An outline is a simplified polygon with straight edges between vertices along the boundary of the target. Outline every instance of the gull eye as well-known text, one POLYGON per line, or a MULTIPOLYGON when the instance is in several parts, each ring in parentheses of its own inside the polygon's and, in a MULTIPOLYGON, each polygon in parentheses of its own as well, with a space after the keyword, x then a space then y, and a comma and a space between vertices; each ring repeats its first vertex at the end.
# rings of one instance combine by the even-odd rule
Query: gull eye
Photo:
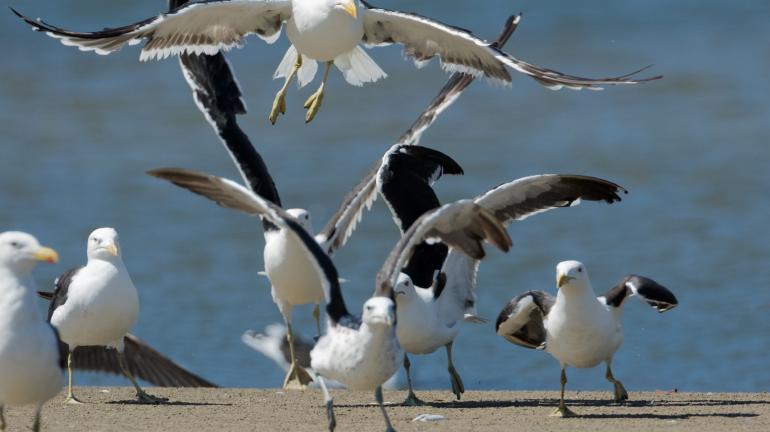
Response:
POLYGON ((582 268, 579 267, 578 269, 579 270, 577 271, 582 273, 583 269, 582 271, 582 268))
POLYGON ((364 308, 368 311, 372 311, 373 310, 373 306, 369 305, 364 308))
POLYGON ((19 242, 15 241, 14 241, 10 243, 11 246, 17 249, 19 249, 21 248, 21 244, 19 242))

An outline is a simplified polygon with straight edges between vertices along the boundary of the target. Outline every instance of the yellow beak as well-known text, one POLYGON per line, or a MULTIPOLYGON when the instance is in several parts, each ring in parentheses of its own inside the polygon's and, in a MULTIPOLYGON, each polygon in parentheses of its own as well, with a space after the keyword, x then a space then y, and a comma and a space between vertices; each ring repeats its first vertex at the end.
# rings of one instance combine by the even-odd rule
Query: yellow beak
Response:
POLYGON ((350 15, 355 19, 357 19, 357 8, 355 2, 355 0, 351 0, 346 3, 342 5, 343 9, 350 15))
POLYGON ((105 245, 105 249, 113 256, 117 257, 118 255, 118 250, 115 244, 110 244, 106 246, 105 245))
POLYGON ((37 250, 33 256, 33 258, 39 261, 51 263, 55 263, 59 261, 59 257, 58 253, 54 250, 50 248, 46 247, 42 247, 37 250))
POLYGON ((557 287, 560 288, 574 278, 568 276, 564 274, 559 273, 557 276, 557 287))

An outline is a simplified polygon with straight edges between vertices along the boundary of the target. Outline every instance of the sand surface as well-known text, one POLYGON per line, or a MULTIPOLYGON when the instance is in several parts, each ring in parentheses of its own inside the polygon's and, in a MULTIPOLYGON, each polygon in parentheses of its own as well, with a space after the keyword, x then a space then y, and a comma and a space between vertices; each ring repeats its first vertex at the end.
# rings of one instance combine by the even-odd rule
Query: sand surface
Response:
MULTIPOLYGON (((388 412, 397 431, 552 431, 556 430, 593 431, 599 430, 616 431, 770 431, 770 395, 766 393, 727 394, 715 393, 631 392, 631 402, 624 406, 608 403, 610 393, 570 392, 567 401, 580 418, 560 419, 547 417, 556 405, 556 392, 467 392, 462 401, 453 402, 448 391, 419 391, 418 396, 427 401, 428 405, 418 407, 388 406, 388 412), (422 413, 443 416, 443 420, 428 422, 411 421, 422 413)), ((45 405, 43 413, 43 431, 66 431, 323 431, 327 425, 321 391, 313 389, 302 392, 285 392, 277 390, 229 389, 150 389, 150 393, 170 398, 171 402, 161 406, 139 405, 133 402, 133 391, 128 388, 88 388, 76 388, 76 394, 87 404, 76 406, 62 404, 62 395, 45 405)), ((370 431, 385 430, 372 394, 337 390, 332 393, 335 399, 338 431, 370 431)), ((31 423, 32 410, 26 407, 5 407, 9 431, 27 431, 31 423)), ((384 392, 386 401, 392 404, 403 401, 405 391, 384 392)))

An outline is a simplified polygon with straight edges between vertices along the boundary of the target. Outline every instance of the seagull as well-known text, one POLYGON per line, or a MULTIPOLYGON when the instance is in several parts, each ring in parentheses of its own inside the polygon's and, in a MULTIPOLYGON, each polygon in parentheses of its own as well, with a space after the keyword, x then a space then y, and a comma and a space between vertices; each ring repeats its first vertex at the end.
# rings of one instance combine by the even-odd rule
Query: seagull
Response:
POLYGON ((564 261, 557 264, 556 275, 558 293, 555 298, 548 293, 537 291, 529 291, 512 299, 501 312, 496 322, 496 333, 512 343, 528 348, 545 350, 561 363, 561 393, 559 407, 550 415, 560 417, 570 417, 576 414, 565 405, 564 394, 567 381, 566 367, 593 368, 603 361, 606 365, 606 379, 614 385, 614 401, 620 403, 628 399, 628 394, 621 382, 614 377, 611 369, 612 359, 624 339, 620 319, 625 301, 629 296, 637 296, 659 312, 663 313, 677 306, 678 301, 671 291, 649 278, 636 275, 626 276, 614 287, 601 296, 597 297, 590 283, 586 266, 579 261, 564 261))
MULTIPOLYGON (((169 358, 160 353, 138 337, 129 333, 124 337, 126 366, 135 377, 142 379, 160 387, 196 387, 217 388, 217 385, 187 370, 169 358)), ((100 346, 79 346, 73 352, 72 369, 93 372, 101 372, 123 376, 124 374, 120 367, 119 356, 116 350, 100 346)), ((53 298, 53 293, 38 291, 38 296, 49 301, 53 298)))
MULTIPOLYGON (((240 337, 243 343, 271 360, 284 371, 289 371, 291 364, 291 359, 287 339, 287 329, 284 324, 274 323, 267 326, 261 334, 253 330, 248 330, 240 337)), ((314 341, 304 338, 299 335, 295 334, 295 348, 300 366, 306 369, 312 374, 314 372, 310 368, 310 353, 315 345, 314 341)), ((394 375, 382 385, 383 389, 397 389, 398 375, 394 375)), ((325 380, 325 385, 329 388, 344 388, 344 385, 333 380, 325 380)), ((314 377, 314 384, 318 381, 314 377)))
POLYGON ((332 432, 336 426, 332 399, 324 383, 324 378, 330 378, 340 382, 351 390, 373 390, 389 431, 393 429, 383 405, 382 384, 395 373, 404 357, 396 335, 396 318, 393 288, 397 282, 400 272, 417 246, 425 240, 442 241, 480 260, 485 254, 482 243, 486 241, 504 251, 510 250, 511 241, 506 231, 493 214, 469 200, 449 204, 421 216, 401 238, 389 255, 378 274, 373 295, 364 304, 362 317, 355 317, 348 311, 341 292, 337 270, 327 253, 290 214, 235 182, 203 173, 175 168, 166 168, 150 171, 151 175, 166 180, 212 200, 224 207, 270 218, 271 222, 288 230, 303 246, 302 251, 312 263, 323 284, 326 303, 327 331, 318 341, 310 353, 312 369, 317 373, 326 400, 329 428, 332 432))
POLYGON ((41 246, 36 238, 27 233, 11 231, 0 233, 0 430, 5 431, 4 405, 35 405, 33 431, 39 431, 42 405, 57 394, 62 387, 64 363, 57 332, 41 316, 35 303, 34 281, 30 273, 38 262, 56 263, 59 255, 52 249, 41 246))
MULTIPOLYGON (((371 188, 355 188, 345 199, 339 209, 322 231, 313 237, 326 254, 330 255, 343 246, 354 230, 365 208, 371 207, 379 192, 387 201, 393 197, 387 190, 392 183, 410 187, 416 190, 426 188, 443 174, 462 174, 462 170, 456 162, 441 152, 424 147, 397 144, 391 147, 381 160, 371 188)), ((319 306, 324 300, 323 281, 314 270, 314 263, 304 252, 304 245, 294 234, 292 230, 277 225, 267 216, 260 214, 272 226, 265 231, 265 246, 264 255, 265 271, 272 284, 272 296, 283 316, 286 324, 290 350, 294 353, 291 320, 291 312, 294 305, 313 303, 319 306)), ((284 381, 284 388, 303 388, 312 381, 312 376, 297 363, 296 356, 292 354, 294 361, 284 381)), ((284 212, 296 221, 309 235, 313 232, 309 213, 301 209, 289 209, 284 212)), ((218 203, 223 206, 241 210, 240 203, 227 200, 218 203)), ((314 313, 319 328, 319 314, 314 313)), ((158 175, 154 170, 150 175, 158 175)))
MULTIPOLYGON (((459 175, 463 173, 462 168, 448 156, 429 148, 416 146, 421 136, 430 126, 441 112, 454 102, 462 88, 470 83, 454 76, 450 83, 417 119, 412 127, 394 144, 384 154, 344 199, 336 213, 315 237, 328 254, 332 254, 347 242, 362 217, 364 210, 371 208, 379 194, 393 210, 395 222, 405 230, 419 216, 426 211, 439 206, 438 200, 430 201, 429 195, 417 208, 413 205, 405 207, 400 203, 412 200, 426 191, 432 195, 431 184, 445 174, 459 175)), ((279 194, 265 163, 237 122, 237 115, 246 112, 240 89, 230 66, 222 52, 211 56, 183 54, 180 58, 183 73, 191 88, 197 105, 223 142, 245 182, 253 192, 276 205, 281 205, 279 194)), ((301 253, 292 253, 301 246, 286 232, 262 217, 265 236, 265 273, 271 281, 273 297, 281 312, 287 325, 287 337, 292 340, 291 309, 294 305, 316 303, 313 313, 319 337, 321 332, 319 303, 324 299, 320 282, 301 253)), ((438 268, 448 252, 445 245, 419 245, 420 262, 410 261, 406 268, 426 268, 425 261, 438 268)), ((303 388, 313 379, 295 360, 284 381, 284 388, 303 388)), ((287 209, 309 233, 313 233, 310 215, 305 209, 287 209)), ((414 279, 429 284, 432 279, 433 270, 424 270, 421 277, 416 270, 412 272, 414 279)), ((519 20, 509 19, 509 27, 519 20)))
POLYGON ((137 321, 139 310, 139 300, 137 291, 122 260, 117 230, 110 228, 98 228, 89 235, 87 243, 87 253, 88 261, 85 266, 72 269, 61 275, 55 282, 55 290, 51 299, 48 312, 48 320, 59 332, 61 339, 68 347, 67 365, 68 371, 68 390, 65 403, 79 404, 83 403, 73 395, 72 381, 74 354, 79 347, 102 346, 117 350, 118 367, 134 386, 138 400, 143 403, 164 403, 167 399, 153 396, 145 392, 140 386, 129 369, 124 355, 125 345, 124 338, 137 321))
MULTIPOLYGON (((452 390, 458 400, 464 391, 464 384, 452 361, 452 346, 464 321, 478 322, 475 306, 476 301, 475 290, 479 261, 451 248, 432 284, 424 288, 414 282, 406 270, 401 274, 395 289, 399 324, 397 330, 399 341, 408 354, 430 354, 443 346, 446 350, 452 390)), ((625 189, 614 183, 599 178, 583 176, 546 174, 526 177, 503 184, 475 198, 473 202, 493 212, 501 223, 506 225, 549 210, 576 205, 583 200, 594 201, 604 201, 609 204, 620 201, 625 189)), ((404 362, 409 392, 404 405, 418 405, 423 403, 414 394, 411 379, 409 357, 405 355, 404 362)))
POLYGON ((378 8, 363 0, 211 0, 186 3, 169 12, 121 27, 92 32, 74 32, 50 25, 40 20, 33 20, 12 9, 14 13, 34 29, 58 39, 64 44, 105 55, 117 51, 127 44, 132 45, 146 41, 140 56, 141 62, 181 54, 212 54, 240 46, 248 35, 255 34, 268 43, 275 43, 284 25, 291 45, 276 70, 273 78, 285 78, 285 82, 275 97, 269 119, 273 124, 286 109, 285 96, 289 84, 296 77, 300 88, 315 79, 319 61, 325 65, 321 86, 305 101, 306 122, 312 121, 321 106, 331 66, 336 66, 350 85, 359 86, 385 78, 386 74, 362 48, 361 44, 371 47, 399 44, 419 68, 435 57, 439 57, 442 67, 448 71, 459 71, 484 77, 495 83, 509 84, 512 80, 508 68, 529 76, 548 88, 599 88, 604 85, 631 84, 661 78, 654 77, 635 80, 633 76, 639 72, 611 78, 594 79, 578 77, 539 67, 516 58, 489 44, 468 31, 416 14, 378 8))

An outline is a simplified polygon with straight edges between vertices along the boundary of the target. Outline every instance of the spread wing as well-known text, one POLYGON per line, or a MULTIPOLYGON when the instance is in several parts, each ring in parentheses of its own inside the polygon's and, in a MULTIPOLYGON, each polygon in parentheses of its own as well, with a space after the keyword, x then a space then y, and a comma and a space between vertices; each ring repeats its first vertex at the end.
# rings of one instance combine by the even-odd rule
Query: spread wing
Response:
POLYGON ((146 40, 140 57, 142 61, 165 58, 171 55, 190 54, 214 54, 240 45, 246 36, 256 34, 270 43, 274 42, 279 35, 283 22, 291 16, 291 0, 237 0, 225 1, 217 0, 187 3, 168 13, 140 21, 126 26, 93 32, 74 32, 50 25, 40 20, 33 20, 14 10, 12 11, 33 28, 61 41, 65 45, 78 47, 81 51, 92 51, 104 55, 117 51, 127 44, 134 45, 146 40))
POLYGON ((503 308, 496 322, 496 333, 512 343, 528 348, 544 349, 546 341, 546 333, 543 322, 544 318, 549 312, 555 301, 553 297, 545 292, 535 291, 529 291, 514 298, 503 308))
MULTIPOLYGON (((318 242, 324 244, 328 253, 332 253, 344 245, 360 221, 364 210, 369 209, 377 197, 378 188, 376 182, 384 161, 380 160, 376 162, 362 179, 345 198, 337 211, 317 237, 318 242)), ((389 153, 400 146, 417 145, 423 133, 431 126, 441 113, 451 106, 475 78, 471 75, 457 73, 452 75, 440 92, 423 111, 411 126, 389 150, 389 153)), ((502 32, 495 45, 503 45, 516 29, 520 16, 511 16, 507 20, 502 32)), ((428 254, 435 255, 434 250, 428 250, 428 254)), ((437 202, 432 208, 439 207, 437 202)))
POLYGON ((149 171, 149 175, 166 180, 178 186, 216 202, 220 206, 263 217, 278 227, 285 230, 295 236, 298 241, 303 244, 310 261, 317 271, 323 287, 327 303, 327 315, 333 324, 345 319, 353 318, 346 308, 341 292, 338 273, 330 258, 315 239, 289 214, 285 210, 257 195, 243 186, 233 181, 204 173, 178 168, 166 168, 149 171))
POLYGON ((375 296, 392 297, 392 292, 402 268, 411 256, 416 246, 424 241, 433 242, 440 241, 451 247, 455 248, 476 259, 481 260, 485 255, 482 242, 486 241, 504 251, 508 251, 513 243, 504 228, 492 213, 468 200, 463 200, 442 206, 423 215, 407 230, 393 249, 377 275, 377 280, 375 296))
POLYGON ((507 224, 515 220, 522 220, 539 213, 557 208, 568 207, 576 205, 582 200, 595 201, 604 201, 610 204, 621 200, 620 194, 627 193, 625 189, 614 183, 599 178, 584 176, 546 174, 521 178, 497 187, 474 199, 476 203, 492 211, 503 223, 507 224))
MULTIPOLYGON (((157 386, 166 387, 217 387, 216 385, 185 369, 170 359, 159 353, 134 335, 129 334, 124 338, 125 348, 124 352, 129 370, 136 376, 157 386)), ((103 347, 89 346, 75 348, 73 355, 73 365, 74 369, 109 373, 117 375, 123 375, 119 363, 117 351, 103 347)))
POLYGON ((366 8, 362 13, 364 21, 364 42, 371 45, 378 45, 396 43, 403 45, 405 54, 414 59, 418 66, 435 57, 439 57, 443 68, 449 71, 458 71, 478 76, 482 75, 492 81, 510 84, 511 80, 507 67, 529 76, 551 89, 559 89, 565 87, 576 89, 587 88, 599 88, 604 85, 631 84, 661 78, 655 77, 636 80, 632 78, 638 71, 623 76, 597 79, 574 76, 533 65, 515 58, 479 38, 467 30, 445 24, 429 18, 415 14, 377 8, 362 0, 366 8))
POLYGON ((637 296, 659 312, 662 313, 674 308, 678 305, 678 300, 672 292, 652 279, 636 275, 628 275, 617 285, 598 298, 600 301, 609 306, 618 308, 622 306, 627 298, 633 296, 637 296))

